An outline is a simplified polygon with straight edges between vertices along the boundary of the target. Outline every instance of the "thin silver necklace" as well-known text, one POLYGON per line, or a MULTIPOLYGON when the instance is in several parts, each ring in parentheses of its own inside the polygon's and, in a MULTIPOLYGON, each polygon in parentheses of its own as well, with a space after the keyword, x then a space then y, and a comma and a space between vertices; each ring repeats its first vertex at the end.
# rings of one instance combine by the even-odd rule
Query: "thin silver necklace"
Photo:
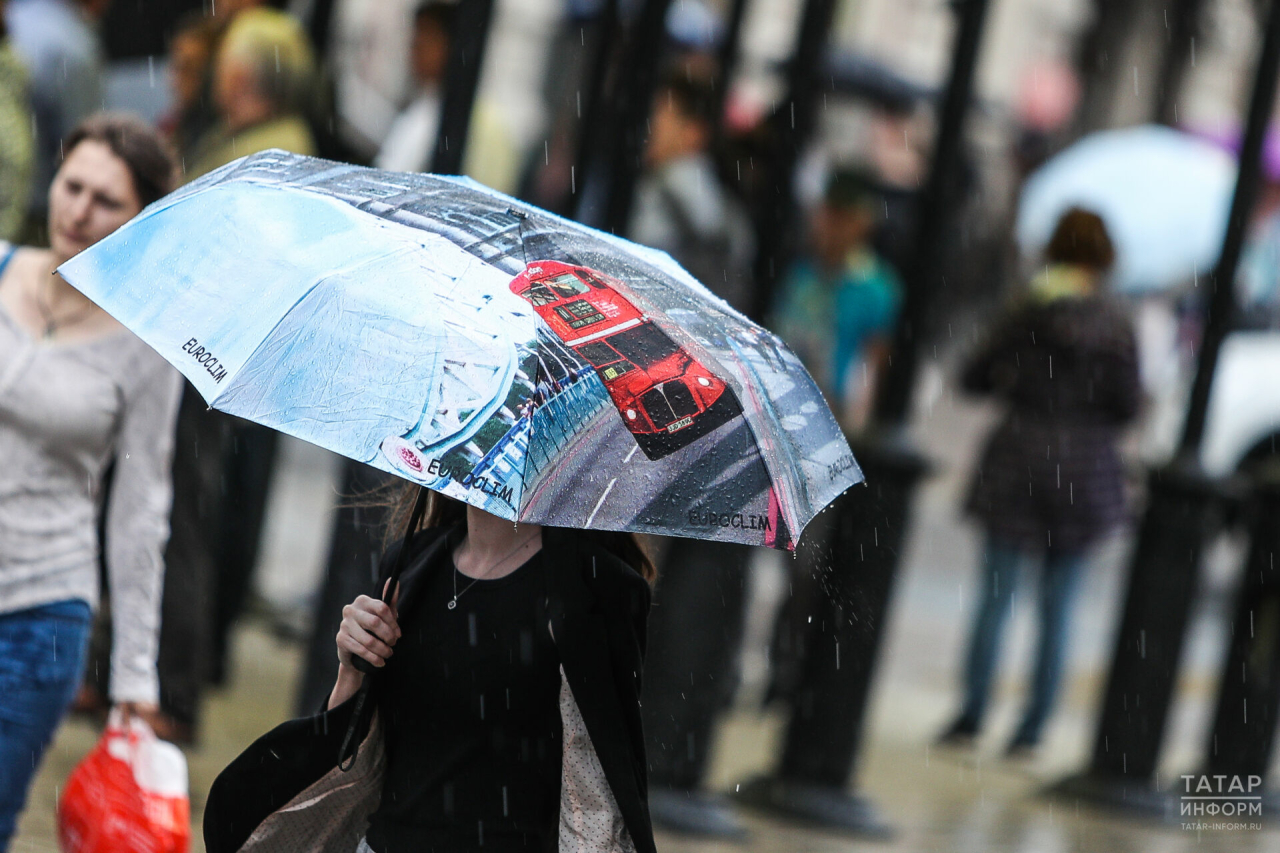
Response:
POLYGON ((37 283, 35 294, 35 303, 44 324, 42 339, 48 341, 53 339, 59 327, 65 327, 73 325, 86 318, 92 313, 96 305, 91 302, 77 310, 71 312, 58 319, 52 307, 45 302, 43 288, 37 283))
POLYGON ((452 575, 453 585, 453 599, 447 603, 447 609, 452 610, 456 608, 459 598, 472 588, 476 583, 483 579, 491 572, 515 554, 523 547, 534 540, 539 533, 535 532, 500 559, 489 566, 485 571, 475 578, 460 591, 458 591, 457 584, 458 575, 462 574, 454 562, 452 575))

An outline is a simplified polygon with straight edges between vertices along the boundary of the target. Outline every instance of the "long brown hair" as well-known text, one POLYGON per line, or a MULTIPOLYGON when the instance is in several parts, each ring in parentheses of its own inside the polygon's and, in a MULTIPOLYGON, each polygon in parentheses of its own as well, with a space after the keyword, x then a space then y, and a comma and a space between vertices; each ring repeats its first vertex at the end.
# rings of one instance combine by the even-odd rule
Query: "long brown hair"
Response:
MULTIPOLYGON (((574 533, 626 563, 652 585, 656 581, 657 571, 654 562, 635 534, 621 531, 581 530, 574 533)), ((460 523, 466 525, 466 504, 430 490, 422 520, 415 531, 438 526, 460 523)), ((390 510, 387 515, 386 540, 388 544, 403 537, 411 516, 419 487, 409 483, 395 486, 390 510)))
POLYGON ((106 145, 114 155, 126 165, 133 181, 135 191, 144 208, 174 189, 177 175, 176 162, 169 146, 154 128, 139 118, 126 114, 105 112, 90 116, 77 125, 67 138, 63 150, 63 160, 83 141, 95 141, 106 145))

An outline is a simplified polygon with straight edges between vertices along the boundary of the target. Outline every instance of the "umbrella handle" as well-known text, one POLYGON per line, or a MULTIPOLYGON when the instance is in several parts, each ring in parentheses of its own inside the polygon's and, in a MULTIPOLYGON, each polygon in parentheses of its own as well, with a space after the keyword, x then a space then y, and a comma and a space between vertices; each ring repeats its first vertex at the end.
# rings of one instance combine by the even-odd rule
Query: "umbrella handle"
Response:
MULTIPOLYGON (((381 600, 389 603, 395 594, 400 576, 408 560, 409 546, 412 537, 424 515, 430 490, 423 486, 419 489, 397 556, 387 580, 383 585, 381 600)), ((359 671, 367 674, 376 672, 378 668, 362 657, 352 656, 352 665, 359 671)))

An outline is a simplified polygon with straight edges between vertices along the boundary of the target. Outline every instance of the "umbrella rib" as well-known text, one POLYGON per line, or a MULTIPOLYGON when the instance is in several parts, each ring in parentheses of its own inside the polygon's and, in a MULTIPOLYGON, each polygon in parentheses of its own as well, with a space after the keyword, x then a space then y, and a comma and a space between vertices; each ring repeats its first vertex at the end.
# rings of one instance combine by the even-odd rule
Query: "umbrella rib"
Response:
POLYGON ((240 375, 269 344, 274 342, 273 337, 278 329, 282 326, 296 308, 305 300, 322 284, 332 276, 326 275, 317 278, 282 312, 276 321, 235 371, 229 374, 226 386, 220 389, 217 395, 213 399, 208 401, 211 408, 217 408, 217 404, 235 385, 237 379, 240 375))
MULTIPOLYGON (((519 506, 515 507, 517 523, 520 519, 523 507, 527 505, 526 496, 526 490, 528 486, 528 470, 533 451, 533 445, 535 438, 534 423, 538 408, 535 404, 529 408, 528 417, 528 434, 525 452, 522 461, 520 476, 520 491, 519 506)), ((538 331, 538 325, 542 320, 535 316, 534 321, 533 350, 538 367, 531 378, 535 388, 538 381, 538 373, 541 369, 541 360, 537 351, 540 346, 538 331)))
POLYGON ((524 223, 527 215, 518 211, 513 208, 507 208, 506 213, 514 217, 517 221, 518 237, 519 237, 523 261, 526 268, 528 267, 527 249, 523 232, 524 223))
MULTIPOLYGON (((800 520, 798 509, 790 500, 786 500, 783 495, 785 479, 777 477, 772 468, 751 419, 746 416, 746 406, 744 406, 743 419, 751 433, 762 463, 771 480, 770 486, 778 496, 780 509, 789 527, 794 527, 800 520)), ((764 387, 764 383, 755 368, 740 350, 738 344, 730 334, 726 339, 732 349, 738 363, 755 381, 751 383, 744 383, 744 390, 751 390, 753 394, 756 387, 764 387)), ((795 457, 795 449, 790 441, 785 441, 786 447, 778 449, 790 457, 791 466, 797 469, 803 469, 795 457)), ((766 417, 774 417, 777 433, 781 436, 786 434, 768 407, 756 406, 757 410, 766 417)), ((808 504, 812 504, 805 484, 801 483, 804 494, 795 496, 808 504)), ((798 540, 801 531, 791 530, 789 534, 793 542, 798 540)))

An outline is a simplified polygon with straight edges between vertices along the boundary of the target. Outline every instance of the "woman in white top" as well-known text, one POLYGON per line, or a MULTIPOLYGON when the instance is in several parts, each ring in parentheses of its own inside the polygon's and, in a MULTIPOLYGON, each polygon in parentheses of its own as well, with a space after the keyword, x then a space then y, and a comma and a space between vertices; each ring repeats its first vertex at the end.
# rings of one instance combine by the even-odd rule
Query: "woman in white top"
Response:
POLYGON ((111 670, 111 699, 128 713, 153 713, 159 695, 155 667, 164 548, 171 499, 170 462, 181 379, 158 355, 57 275, 58 265, 103 238, 173 187, 174 162, 158 136, 145 123, 125 117, 100 114, 85 121, 64 142, 64 159, 50 188, 49 249, 0 246, 0 851, 6 850, 38 761, 78 686, 92 609, 98 600, 98 518, 104 502, 100 484, 106 467, 115 461, 114 483, 106 502, 105 554, 115 618, 111 670))

